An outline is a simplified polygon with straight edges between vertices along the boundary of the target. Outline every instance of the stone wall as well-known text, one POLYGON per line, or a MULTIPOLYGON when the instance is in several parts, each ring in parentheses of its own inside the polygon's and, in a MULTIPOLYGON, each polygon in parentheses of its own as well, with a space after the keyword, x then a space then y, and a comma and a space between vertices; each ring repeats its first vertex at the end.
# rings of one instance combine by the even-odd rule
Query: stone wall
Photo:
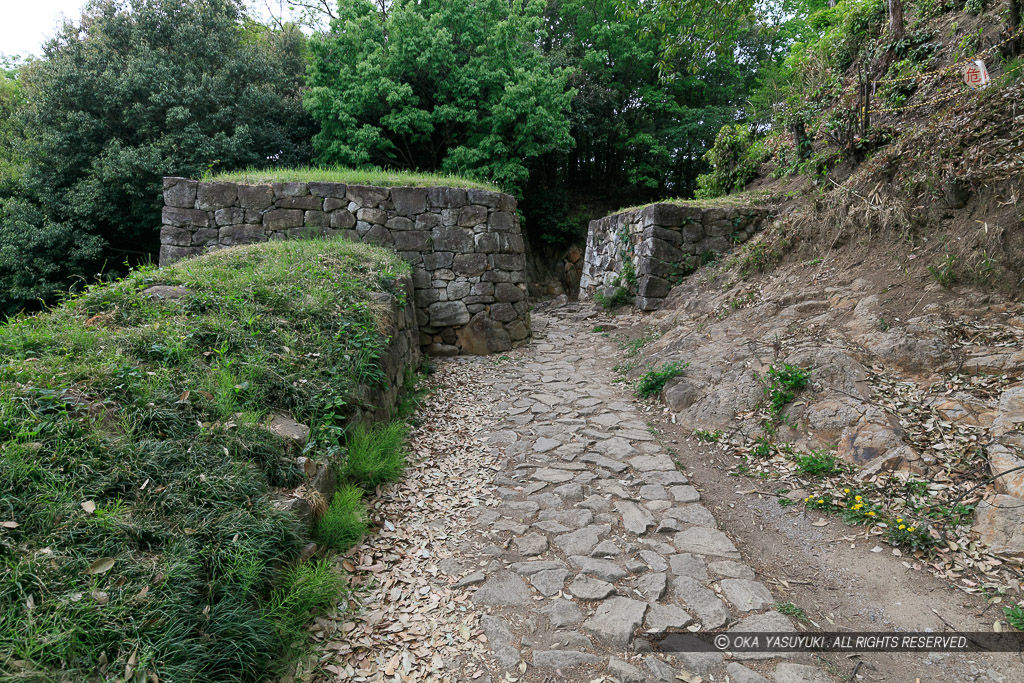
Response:
POLYGON ((593 298, 599 293, 610 298, 619 286, 634 296, 634 304, 644 311, 658 308, 674 283, 694 270, 705 253, 712 252, 722 253, 751 236, 770 213, 770 209, 759 207, 710 208, 669 204, 654 204, 644 208, 612 215, 590 222, 580 288, 580 299, 593 298))
POLYGON ((325 182, 293 182, 264 185, 246 185, 227 182, 202 182, 181 178, 165 178, 160 263, 164 266, 179 259, 239 244, 316 235, 350 238, 392 248, 413 266, 414 303, 420 343, 431 355, 480 354, 505 351, 526 342, 530 333, 523 241, 514 198, 506 194, 476 189, 359 186, 325 182))

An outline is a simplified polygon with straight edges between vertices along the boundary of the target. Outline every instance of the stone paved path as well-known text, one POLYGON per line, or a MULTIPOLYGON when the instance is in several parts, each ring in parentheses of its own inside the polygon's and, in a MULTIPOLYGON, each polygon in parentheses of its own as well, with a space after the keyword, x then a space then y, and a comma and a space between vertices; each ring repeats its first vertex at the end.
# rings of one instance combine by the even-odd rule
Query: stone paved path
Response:
POLYGON ((534 344, 513 354, 513 363, 478 362, 490 392, 478 398, 494 404, 495 425, 478 436, 500 464, 494 478, 496 504, 471 511, 467 531, 442 566, 457 586, 470 590, 490 652, 484 664, 493 680, 643 681, 826 682, 834 679, 805 659, 747 659, 716 653, 654 653, 644 635, 671 627, 687 630, 795 631, 789 618, 772 609, 775 600, 701 502, 700 494, 644 422, 626 387, 616 382, 611 366, 622 357, 615 344, 595 333, 575 307, 534 315, 534 344))

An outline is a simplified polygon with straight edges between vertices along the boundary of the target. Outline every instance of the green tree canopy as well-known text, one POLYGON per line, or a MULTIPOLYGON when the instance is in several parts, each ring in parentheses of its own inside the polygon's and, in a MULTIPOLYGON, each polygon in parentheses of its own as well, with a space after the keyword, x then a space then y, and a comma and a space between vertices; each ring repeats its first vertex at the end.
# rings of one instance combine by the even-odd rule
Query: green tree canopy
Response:
POLYGON ((537 47, 544 36, 543 0, 510 3, 505 0, 431 0, 397 2, 384 13, 370 0, 343 1, 329 34, 311 40, 310 88, 304 102, 321 127, 313 142, 322 162, 355 165, 376 164, 408 169, 466 174, 497 183, 510 191, 520 190, 528 180, 528 160, 571 146, 567 114, 570 103, 566 69, 553 69, 537 47))

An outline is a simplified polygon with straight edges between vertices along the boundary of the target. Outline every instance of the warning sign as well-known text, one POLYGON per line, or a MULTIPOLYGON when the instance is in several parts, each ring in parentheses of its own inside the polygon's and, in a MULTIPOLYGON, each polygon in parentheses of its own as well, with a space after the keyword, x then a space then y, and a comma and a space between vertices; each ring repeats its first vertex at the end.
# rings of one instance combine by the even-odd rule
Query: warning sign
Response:
POLYGON ((967 86, 972 89, 976 89, 987 86, 991 81, 983 60, 979 59, 967 64, 964 73, 964 80, 967 86))

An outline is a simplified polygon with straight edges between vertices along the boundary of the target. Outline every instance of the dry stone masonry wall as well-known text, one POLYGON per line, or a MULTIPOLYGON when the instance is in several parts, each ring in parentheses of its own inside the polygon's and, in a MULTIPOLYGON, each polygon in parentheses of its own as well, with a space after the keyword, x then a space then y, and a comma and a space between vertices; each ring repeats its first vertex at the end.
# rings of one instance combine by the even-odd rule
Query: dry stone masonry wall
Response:
POLYGON ((165 178, 160 261, 163 266, 180 259, 235 245, 315 235, 340 236, 393 248, 413 267, 415 313, 420 343, 431 355, 482 354, 505 351, 526 342, 530 333, 529 305, 526 299, 525 251, 514 198, 506 194, 478 189, 356 186, 329 182, 291 182, 249 186, 230 182, 203 182, 182 178, 165 178))
POLYGON ((669 204, 655 204, 639 209, 612 215, 590 222, 580 288, 580 298, 591 298, 599 294, 610 298, 620 286, 635 295, 635 305, 642 310, 653 310, 658 308, 674 283, 694 269, 707 253, 722 253, 753 235, 770 213, 769 209, 761 207, 710 208, 669 204))

